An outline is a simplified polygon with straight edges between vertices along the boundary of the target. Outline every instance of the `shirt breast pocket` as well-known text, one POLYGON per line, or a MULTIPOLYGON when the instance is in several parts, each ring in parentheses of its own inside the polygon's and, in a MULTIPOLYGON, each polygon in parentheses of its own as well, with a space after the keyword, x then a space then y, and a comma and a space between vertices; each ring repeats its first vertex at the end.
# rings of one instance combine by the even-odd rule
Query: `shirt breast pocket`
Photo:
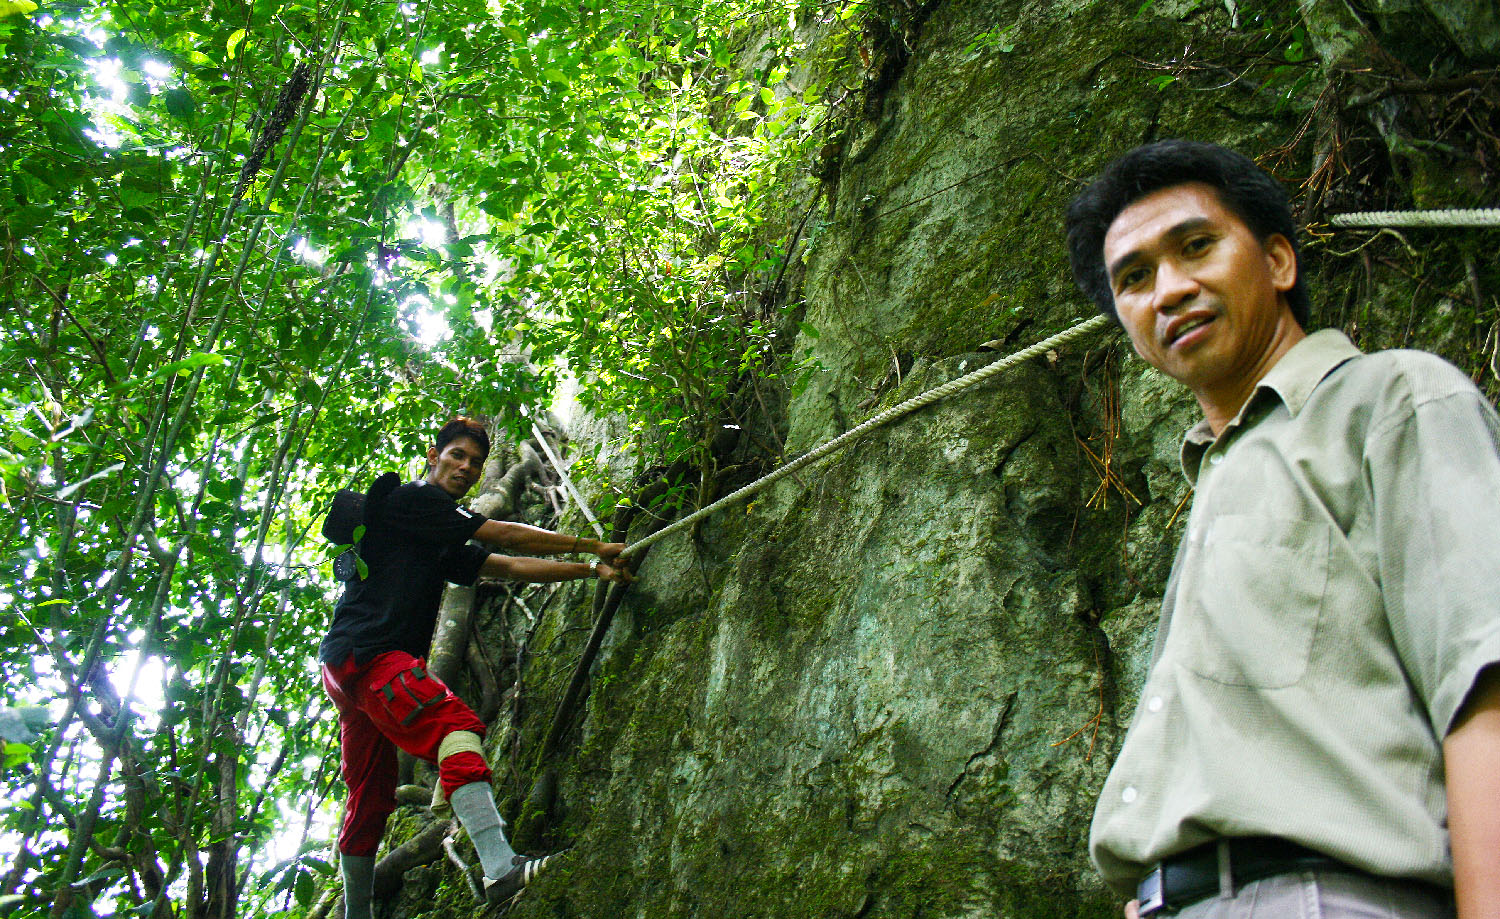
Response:
POLYGON ((1321 522, 1240 515, 1215 515, 1203 529, 1200 544, 1192 547, 1197 556, 1179 586, 1178 603, 1171 634, 1181 665, 1201 678, 1236 687, 1275 689, 1294 685, 1306 674, 1325 599, 1330 547, 1330 526, 1321 522))

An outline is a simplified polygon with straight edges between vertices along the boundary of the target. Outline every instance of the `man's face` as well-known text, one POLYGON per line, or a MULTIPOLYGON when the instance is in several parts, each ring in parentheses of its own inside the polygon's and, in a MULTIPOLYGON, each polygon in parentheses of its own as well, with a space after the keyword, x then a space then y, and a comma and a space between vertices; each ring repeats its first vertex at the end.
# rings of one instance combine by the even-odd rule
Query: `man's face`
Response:
POLYGON ((427 455, 429 470, 424 481, 438 486, 455 499, 462 498, 481 476, 486 455, 477 440, 466 436, 459 436, 450 442, 440 451, 435 447, 429 448, 427 455))
POLYGON ((1290 242, 1277 233, 1262 243, 1205 183, 1190 183, 1157 190, 1128 205, 1115 219, 1105 235, 1104 258, 1118 315, 1138 354, 1150 364, 1192 389, 1208 412, 1210 402, 1222 402, 1232 417, 1270 366, 1303 335, 1284 296, 1296 280, 1296 261, 1290 242))

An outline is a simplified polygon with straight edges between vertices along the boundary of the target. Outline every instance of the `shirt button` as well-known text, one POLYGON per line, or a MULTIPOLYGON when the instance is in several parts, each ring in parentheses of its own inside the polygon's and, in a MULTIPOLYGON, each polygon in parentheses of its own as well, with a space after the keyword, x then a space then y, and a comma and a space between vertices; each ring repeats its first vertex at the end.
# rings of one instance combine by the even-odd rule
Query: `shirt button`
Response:
POLYGON ((1215 454, 1210 457, 1209 461, 1212 466, 1218 466, 1223 460, 1223 453, 1215 454))
POLYGON ((1164 702, 1160 696, 1152 696, 1148 702, 1148 710, 1153 713, 1158 712, 1163 708, 1164 702))
POLYGON ((1121 796, 1122 800, 1126 805, 1132 803, 1136 800, 1138 792, 1136 788, 1132 786, 1124 789, 1121 796))

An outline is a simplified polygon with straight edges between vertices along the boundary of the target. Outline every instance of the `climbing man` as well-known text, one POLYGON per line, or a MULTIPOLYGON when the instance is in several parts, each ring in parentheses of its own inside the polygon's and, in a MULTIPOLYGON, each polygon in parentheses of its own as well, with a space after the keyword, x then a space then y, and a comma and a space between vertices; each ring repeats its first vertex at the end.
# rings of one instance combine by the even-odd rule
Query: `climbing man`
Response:
POLYGON ((388 817, 396 808, 397 747, 439 767, 434 811, 452 811, 466 830, 481 860, 487 903, 504 902, 529 883, 547 860, 515 854, 507 840, 489 782, 490 772, 482 753, 483 722, 436 677, 427 671, 424 658, 433 635, 444 582, 470 584, 485 576, 541 583, 594 577, 623 584, 633 579, 625 568, 614 563, 624 545, 562 535, 523 524, 491 520, 456 504, 478 480, 491 443, 483 426, 461 417, 442 426, 428 452, 425 478, 399 486, 393 473, 382 477, 365 497, 359 553, 365 571, 350 578, 319 651, 324 686, 340 713, 341 769, 349 794, 338 842, 345 892, 345 919, 370 919, 376 852, 388 817), (504 549, 530 553, 584 552, 599 556, 593 564, 510 557, 467 543, 471 538, 504 549))
POLYGON ((1078 286, 1122 326, 1142 359, 1192 390, 1204 415, 1181 444, 1181 465, 1196 492, 1163 604, 1152 662, 1136 713, 1096 806, 1090 854, 1107 882, 1130 901, 1127 918, 1272 919, 1454 916, 1467 919, 1500 918, 1500 431, 1500 418, 1465 375, 1433 355, 1408 350, 1363 354, 1337 329, 1305 333, 1309 309, 1288 198, 1276 181, 1244 156, 1203 142, 1165 141, 1133 149, 1110 164, 1069 206, 1066 234, 1078 286))

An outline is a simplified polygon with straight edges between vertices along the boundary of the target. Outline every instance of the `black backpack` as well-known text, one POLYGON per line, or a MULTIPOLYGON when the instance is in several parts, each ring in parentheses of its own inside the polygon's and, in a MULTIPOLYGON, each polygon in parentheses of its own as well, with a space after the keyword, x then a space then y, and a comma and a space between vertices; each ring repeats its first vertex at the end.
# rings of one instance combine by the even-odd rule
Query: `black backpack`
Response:
POLYGON ((379 505, 400 483, 400 478, 395 472, 386 472, 379 476, 365 493, 343 488, 337 491, 322 526, 321 534, 335 546, 347 546, 345 550, 335 557, 333 567, 335 577, 342 582, 350 582, 368 577, 368 568, 360 554, 360 547, 372 517, 371 510, 379 505))

